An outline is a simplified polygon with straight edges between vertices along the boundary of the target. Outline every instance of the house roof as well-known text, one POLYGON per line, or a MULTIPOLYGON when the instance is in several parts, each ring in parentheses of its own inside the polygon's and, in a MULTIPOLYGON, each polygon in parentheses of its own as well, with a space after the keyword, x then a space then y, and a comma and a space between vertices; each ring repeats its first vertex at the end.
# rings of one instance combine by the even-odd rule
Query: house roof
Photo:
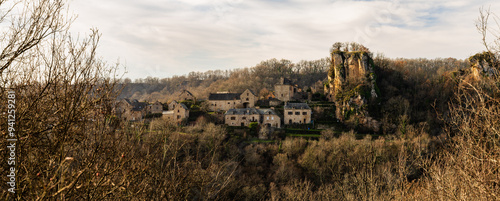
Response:
POLYGON ((279 115, 274 111, 276 110, 270 109, 260 109, 258 110, 262 113, 260 114, 275 115, 279 115))
POLYGON ((187 106, 184 104, 182 103, 178 104, 186 110, 188 110, 187 106))
POLYGON ((239 100, 240 98, 241 93, 214 93, 216 94, 210 93, 209 98, 207 99, 212 100, 239 100))
POLYGON ((132 105, 132 101, 126 98, 121 101, 123 101, 128 104, 131 105, 132 105))
POLYGON ((132 110, 135 111, 140 111, 144 109, 148 106, 148 103, 146 102, 139 102, 138 100, 134 99, 133 100, 127 99, 126 98, 122 100, 124 101, 128 104, 132 106, 132 110))
POLYGON ((293 85, 292 81, 286 78, 283 77, 279 80, 281 81, 277 84, 284 85, 293 85))
POLYGON ((251 89, 247 89, 244 91, 248 91, 247 90, 254 96, 256 96, 256 95, 251 89))
POLYGON ((184 94, 185 93, 190 96, 194 96, 193 97, 195 96, 189 91, 184 89, 181 93, 180 95, 184 94))
POLYGON ((134 100, 138 102, 134 102, 132 103, 133 109, 133 110, 138 111, 140 111, 146 108, 148 104, 149 103, 143 102, 139 102, 136 100, 134 100))
POLYGON ((306 104, 308 103, 286 103, 284 107, 284 109, 312 109, 306 104))
POLYGON ((277 115, 277 114, 274 110, 270 109, 265 109, 247 108, 241 108, 237 109, 230 109, 224 114, 229 115, 252 115, 257 114, 262 115, 266 114, 277 115))
POLYGON ((282 101, 276 98, 274 98, 270 97, 272 98, 268 98, 268 101, 282 101))
POLYGON ((163 105, 161 102, 157 101, 148 105, 154 105, 158 104, 163 105))

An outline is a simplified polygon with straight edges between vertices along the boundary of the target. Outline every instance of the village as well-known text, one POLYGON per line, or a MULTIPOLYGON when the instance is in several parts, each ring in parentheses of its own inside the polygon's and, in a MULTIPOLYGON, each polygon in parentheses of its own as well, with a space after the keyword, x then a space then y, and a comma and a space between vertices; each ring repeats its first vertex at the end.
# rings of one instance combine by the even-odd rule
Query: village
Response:
MULTIPOLYGON (((199 99, 187 90, 182 90, 176 100, 166 103, 162 103, 158 101, 152 102, 141 102, 137 100, 123 99, 119 100, 115 106, 115 113, 116 117, 125 122, 146 122, 152 119, 161 118, 174 124, 179 125, 187 125, 195 121, 201 115, 209 115, 214 119, 216 124, 224 124, 230 127, 236 127, 245 128, 259 126, 259 139, 269 139, 273 137, 269 135, 277 130, 282 130, 285 128, 303 128, 310 131, 319 126, 314 126, 315 118, 319 117, 311 107, 311 103, 316 106, 316 112, 323 113, 322 106, 327 106, 324 108, 331 108, 333 103, 325 101, 312 101, 312 92, 304 90, 290 80, 282 77, 279 82, 275 84, 273 94, 264 98, 257 96, 252 90, 248 89, 238 93, 232 92, 220 92, 210 93, 207 100, 199 99)), ((334 121, 332 117, 329 121, 334 121)))

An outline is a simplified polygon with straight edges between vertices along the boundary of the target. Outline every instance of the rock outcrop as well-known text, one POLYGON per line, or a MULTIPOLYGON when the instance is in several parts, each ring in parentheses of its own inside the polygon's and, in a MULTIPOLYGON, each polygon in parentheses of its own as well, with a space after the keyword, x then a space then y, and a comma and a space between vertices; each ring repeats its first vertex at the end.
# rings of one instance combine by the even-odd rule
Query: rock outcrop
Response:
POLYGON ((331 66, 328 75, 328 84, 325 88, 330 101, 335 102, 336 108, 336 118, 346 123, 353 123, 357 126, 363 126, 373 130, 378 130, 378 122, 369 116, 368 109, 368 105, 374 103, 379 95, 379 93, 376 82, 376 76, 374 70, 374 65, 373 61, 368 53, 363 51, 347 52, 336 50, 331 52, 331 66))
POLYGON ((498 63, 496 58, 494 54, 490 52, 482 52, 484 53, 479 53, 474 55, 469 58, 469 61, 471 65, 471 73, 475 78, 480 79, 482 75, 483 76, 498 76, 499 74, 499 69, 497 69, 498 63))

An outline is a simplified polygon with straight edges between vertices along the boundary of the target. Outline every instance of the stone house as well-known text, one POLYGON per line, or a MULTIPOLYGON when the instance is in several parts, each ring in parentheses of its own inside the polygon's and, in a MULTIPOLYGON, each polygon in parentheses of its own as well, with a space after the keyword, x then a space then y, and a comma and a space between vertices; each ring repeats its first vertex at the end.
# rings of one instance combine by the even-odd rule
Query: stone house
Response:
POLYGON ((115 106, 115 113, 119 119, 126 121, 140 121, 143 119, 147 112, 148 103, 144 102, 140 102, 137 100, 121 99, 115 106))
POLYGON ((274 94, 275 92, 275 98, 279 99, 281 101, 285 102, 289 101, 294 100, 296 95, 299 91, 299 89, 297 85, 293 85, 291 81, 287 79, 282 77, 279 83, 275 85, 275 89, 274 94))
POLYGON ((146 109, 146 113, 149 114, 155 114, 162 113, 163 109, 163 105, 158 101, 154 102, 156 103, 150 104, 148 105, 146 109))
POLYGON ((264 107, 268 106, 266 107, 272 107, 279 106, 282 102, 278 99, 270 97, 266 99, 263 99, 259 100, 258 99, 257 104, 264 107))
POLYGON ((277 128, 281 127, 281 119, 279 115, 272 109, 245 108, 238 109, 229 109, 225 114, 225 124, 232 126, 249 126, 251 122, 256 122, 262 125, 266 125, 272 127, 277 127, 277 128))
POLYGON ((213 94, 212 92, 209 96, 208 101, 209 111, 228 111, 229 109, 242 108, 250 108, 254 107, 257 100, 257 96, 251 90, 247 89, 242 93, 238 93, 220 92, 213 94))
POLYGON ((209 96, 208 100, 209 110, 212 111, 218 111, 220 110, 225 111, 236 108, 236 105, 241 103, 240 95, 242 94, 238 93, 218 93, 212 94, 212 92, 209 96))
POLYGON ((311 108, 306 104, 308 103, 287 103, 284 107, 284 123, 285 125, 296 124, 304 124, 311 123, 311 116, 312 112, 311 108))
POLYGON ((262 120, 261 124, 264 125, 266 125, 270 127, 280 128, 281 126, 281 118, 274 110, 274 108, 270 108, 272 109, 257 109, 261 112, 262 120))
POLYGON ((183 90, 180 94, 178 98, 178 100, 182 101, 193 100, 191 101, 196 101, 196 97, 190 92, 187 90, 183 90))
POLYGON ((168 104, 168 110, 173 110, 174 108, 178 103, 178 102, 174 100, 168 104))
POLYGON ((246 89, 242 94, 241 92, 240 99, 243 106, 243 108, 253 108, 258 99, 254 92, 249 89, 246 89))
POLYGON ((188 118, 189 118, 189 109, 182 103, 178 103, 171 109, 173 110, 163 111, 162 116, 162 118, 165 118, 175 122, 179 123, 188 118))

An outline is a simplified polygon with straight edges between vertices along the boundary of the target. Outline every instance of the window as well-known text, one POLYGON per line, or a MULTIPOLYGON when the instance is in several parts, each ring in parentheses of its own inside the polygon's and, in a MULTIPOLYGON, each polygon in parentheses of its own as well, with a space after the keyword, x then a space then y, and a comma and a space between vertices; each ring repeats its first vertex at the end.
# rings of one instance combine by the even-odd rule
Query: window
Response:
POLYGON ((249 101, 249 98, 246 98, 246 101, 249 101))
POLYGON ((269 120, 269 116, 267 116, 267 120, 269 120))
MULTIPOLYGON (((249 96, 249 93, 247 93, 247 96, 249 96)), ((247 98, 247 100, 248 100, 248 99, 247 98)))
POLYGON ((292 115, 294 113, 292 112, 288 112, 288 115, 292 115))
POLYGON ((242 117, 242 120, 246 120, 246 117, 242 117))
POLYGON ((272 120, 274 120, 274 117, 271 117, 272 120))
POLYGON ((302 112, 302 115, 307 115, 307 112, 302 112))
POLYGON ((230 104, 230 102, 227 103, 230 104))
POLYGON ((235 117, 231 117, 231 120, 235 120, 236 118, 235 117))
POLYGON ((295 115, 300 115, 300 112, 295 112, 295 115))

